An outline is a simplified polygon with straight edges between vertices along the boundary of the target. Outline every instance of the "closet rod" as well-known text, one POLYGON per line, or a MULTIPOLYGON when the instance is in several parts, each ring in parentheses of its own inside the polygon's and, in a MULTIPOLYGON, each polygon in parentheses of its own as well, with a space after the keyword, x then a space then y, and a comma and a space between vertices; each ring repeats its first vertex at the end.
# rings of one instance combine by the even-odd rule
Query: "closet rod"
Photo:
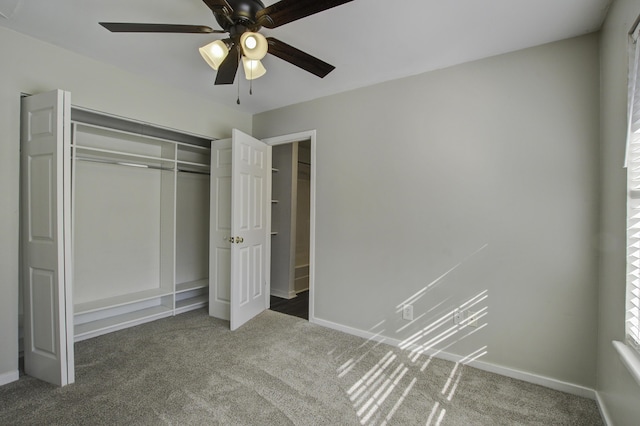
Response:
POLYGON ((142 164, 129 162, 124 162, 112 160, 105 160, 89 158, 81 157, 75 157, 76 160, 83 161, 100 163, 117 165, 131 167, 142 168, 171 171, 174 170, 171 168, 167 168, 159 166, 142 164))
POLYGON ((311 164, 306 162, 300 161, 298 161, 298 164, 302 164, 306 165, 311 166, 311 164))
POLYGON ((205 175, 210 176, 210 173, 208 172, 195 171, 189 170, 179 169, 176 171, 183 173, 187 173, 205 175))

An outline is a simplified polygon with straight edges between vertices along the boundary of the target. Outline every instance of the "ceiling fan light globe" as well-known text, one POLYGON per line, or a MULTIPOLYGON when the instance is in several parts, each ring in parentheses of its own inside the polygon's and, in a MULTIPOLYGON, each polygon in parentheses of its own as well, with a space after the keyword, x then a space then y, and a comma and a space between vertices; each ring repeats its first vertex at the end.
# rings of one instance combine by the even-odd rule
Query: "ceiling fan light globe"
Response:
POLYGON ((204 46, 199 49, 200 54, 210 67, 217 70, 228 54, 229 50, 226 44, 220 40, 217 40, 204 46))
POLYGON ((244 32, 241 37, 240 42, 243 51, 243 55, 250 59, 255 60, 262 60, 267 53, 268 49, 268 43, 266 39, 262 34, 253 32, 244 32))
POLYGON ((266 70, 260 61, 261 60, 256 60, 250 59, 244 56, 243 55, 242 59, 246 80, 253 80, 258 78, 262 76, 266 73, 266 70))
POLYGON ((245 44, 248 49, 255 49, 256 45, 257 47, 257 43, 256 39, 252 34, 245 39, 245 44))

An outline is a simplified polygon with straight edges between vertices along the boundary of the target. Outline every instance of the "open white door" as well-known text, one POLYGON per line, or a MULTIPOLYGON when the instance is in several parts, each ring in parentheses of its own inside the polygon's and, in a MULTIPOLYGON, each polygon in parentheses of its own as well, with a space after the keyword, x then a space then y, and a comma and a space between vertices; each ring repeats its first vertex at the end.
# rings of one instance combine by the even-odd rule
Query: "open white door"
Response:
POLYGON ((74 382, 73 311, 71 284, 71 224, 70 219, 71 205, 70 194, 70 94, 59 90, 23 98, 21 119, 22 135, 21 157, 23 225, 24 339, 25 372, 31 376, 61 386, 74 382))
POLYGON ((268 177, 271 172, 270 157, 271 147, 260 141, 234 129, 232 134, 233 158, 232 193, 232 219, 231 223, 232 235, 235 239, 231 252, 231 311, 230 326, 233 331, 266 309, 266 286, 267 240, 270 236, 268 221, 268 212, 271 202, 268 198, 268 177))
POLYGON ((269 178, 271 171, 271 148, 262 142, 234 129, 231 140, 214 141, 212 146, 211 188, 210 263, 210 315, 230 321, 231 331, 236 329, 267 308, 266 288, 267 284, 270 193, 269 178))

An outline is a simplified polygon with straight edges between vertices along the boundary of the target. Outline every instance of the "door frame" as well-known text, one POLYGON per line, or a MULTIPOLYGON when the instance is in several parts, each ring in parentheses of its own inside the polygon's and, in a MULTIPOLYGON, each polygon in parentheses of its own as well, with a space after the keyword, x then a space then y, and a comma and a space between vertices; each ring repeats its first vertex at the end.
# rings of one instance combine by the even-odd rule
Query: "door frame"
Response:
MULTIPOLYGON (((316 145, 316 130, 309 130, 290 134, 260 139, 266 144, 272 146, 282 145, 297 142, 310 142, 311 158, 310 187, 310 221, 309 274, 309 322, 315 322, 314 295, 315 291, 315 257, 316 213, 316 172, 317 168, 316 145)), ((270 239, 268 240, 269 248, 268 252, 269 258, 268 262, 269 272, 268 276, 269 280, 266 305, 268 309, 270 306, 270 276, 271 248, 270 239)))

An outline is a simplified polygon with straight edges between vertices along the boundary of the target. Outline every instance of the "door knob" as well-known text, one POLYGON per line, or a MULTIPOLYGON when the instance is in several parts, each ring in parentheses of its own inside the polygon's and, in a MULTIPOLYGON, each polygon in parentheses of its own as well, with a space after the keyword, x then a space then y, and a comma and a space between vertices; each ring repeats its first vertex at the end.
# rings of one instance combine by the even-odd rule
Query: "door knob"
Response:
POLYGON ((236 238, 236 243, 242 243, 244 242, 244 238, 239 236, 237 237, 236 238))
POLYGON ((234 237, 230 237, 229 236, 228 241, 233 244, 235 242, 235 238, 234 237))

